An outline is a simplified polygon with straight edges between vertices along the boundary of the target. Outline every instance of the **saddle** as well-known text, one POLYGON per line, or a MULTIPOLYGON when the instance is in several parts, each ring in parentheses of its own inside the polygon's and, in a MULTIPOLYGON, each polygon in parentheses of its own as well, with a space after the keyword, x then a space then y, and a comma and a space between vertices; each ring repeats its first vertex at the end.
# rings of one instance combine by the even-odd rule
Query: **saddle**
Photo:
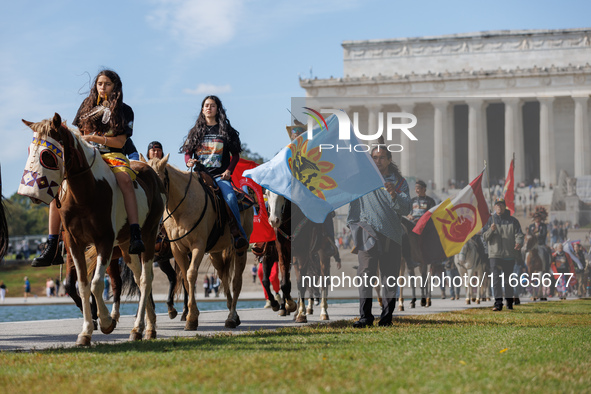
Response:
MULTIPOLYGON (((210 250, 217 242, 224 232, 225 224, 228 222, 231 234, 234 239, 241 236, 239 228, 233 213, 223 197, 220 189, 212 176, 201 166, 197 172, 200 181, 204 187, 204 189, 213 203, 218 217, 213 230, 208 237, 206 248, 206 252, 210 250), (222 205, 225 209, 221 209, 222 205)), ((254 205, 253 199, 247 194, 233 186, 233 189, 237 197, 240 211, 247 209, 254 205)))

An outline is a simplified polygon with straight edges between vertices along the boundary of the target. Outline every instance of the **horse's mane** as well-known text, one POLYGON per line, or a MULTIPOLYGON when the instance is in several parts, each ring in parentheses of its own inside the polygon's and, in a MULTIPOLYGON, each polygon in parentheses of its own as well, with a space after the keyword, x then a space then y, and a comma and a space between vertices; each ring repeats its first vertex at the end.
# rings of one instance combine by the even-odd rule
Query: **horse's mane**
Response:
MULTIPOLYGON (((35 123, 30 126, 33 131, 35 131, 40 139, 46 139, 48 136, 51 129, 52 123, 50 119, 45 119, 41 121, 36 123, 35 123)), ((85 143, 87 146, 92 148, 93 146, 88 143, 80 138, 82 134, 78 128, 72 128, 68 126, 65 120, 61 122, 61 127, 62 127, 70 131, 74 136, 78 140, 82 143, 85 143)))

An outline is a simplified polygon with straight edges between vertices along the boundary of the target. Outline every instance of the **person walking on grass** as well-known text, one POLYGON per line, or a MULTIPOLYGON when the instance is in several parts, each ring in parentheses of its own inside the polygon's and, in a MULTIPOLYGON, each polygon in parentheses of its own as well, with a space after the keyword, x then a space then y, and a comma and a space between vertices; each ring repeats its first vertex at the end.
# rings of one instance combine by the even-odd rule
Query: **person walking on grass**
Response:
POLYGON ((396 298, 396 283, 390 279, 398 277, 401 261, 401 247, 403 232, 401 217, 409 214, 411 206, 408 184, 396 165, 392 161, 392 152, 377 147, 370 153, 385 182, 383 187, 371 192, 350 203, 347 221, 357 250, 359 264, 356 274, 367 282, 359 288, 360 310, 360 319, 352 325, 356 328, 362 328, 373 325, 372 305, 373 289, 369 283, 371 278, 376 277, 378 268, 381 274, 382 294, 384 301, 379 322, 379 326, 391 326, 396 298))
POLYGON ((515 260, 519 258, 520 249, 524 242, 524 238, 519 221, 509 213, 511 212, 506 209, 506 204, 504 199, 498 199, 494 206, 495 212, 489 219, 483 230, 483 239, 488 245, 488 251, 493 278, 492 282, 495 301, 493 311, 501 311, 503 307, 503 294, 505 297, 507 309, 512 310, 513 308, 514 287, 511 286, 509 280, 510 276, 513 272, 515 260))

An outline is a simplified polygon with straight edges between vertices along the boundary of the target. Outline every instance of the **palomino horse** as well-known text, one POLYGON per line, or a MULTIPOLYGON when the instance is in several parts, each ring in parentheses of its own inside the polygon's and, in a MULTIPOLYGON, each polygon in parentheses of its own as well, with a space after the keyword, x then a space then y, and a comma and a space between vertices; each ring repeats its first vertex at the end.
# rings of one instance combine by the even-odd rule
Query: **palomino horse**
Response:
MULTIPOLYGON (((129 246, 129 227, 122 196, 114 174, 95 148, 80 138, 79 132, 69 129, 62 123, 59 115, 55 114, 54 118, 36 123, 22 121, 35 132, 19 193, 49 203, 58 193, 59 185, 65 186, 64 192, 59 195, 58 206, 62 223, 66 231, 66 240, 76 268, 82 302, 84 321, 82 330, 75 344, 82 346, 90 345, 93 328, 89 299, 91 290, 95 296, 101 329, 104 333, 112 332, 117 323, 110 315, 102 297, 105 271, 115 245, 120 245, 125 257, 129 246), (88 279, 84 249, 93 244, 97 251, 96 269, 91 284, 88 279)), ((156 317, 152 304, 147 302, 150 293, 153 275, 152 266, 154 255, 154 246, 165 202, 164 187, 150 166, 134 161, 131 167, 138 175, 135 189, 142 235, 147 250, 140 256, 134 255, 123 258, 128 261, 141 291, 138 313, 129 339, 140 340, 145 328, 147 339, 156 337, 155 323, 156 317), (147 328, 144 320, 147 313, 147 328)))
POLYGON ((466 304, 470 305, 472 300, 478 304, 487 299, 487 291, 490 286, 487 275, 488 261, 484 253, 484 249, 478 245, 478 241, 473 238, 480 236, 476 235, 466 242, 459 253, 454 258, 455 264, 459 272, 459 276, 463 278, 467 278, 465 285, 466 289, 466 304), (478 287, 473 286, 472 277, 478 277, 478 287), (472 295, 476 290, 476 296, 472 295))
MULTIPOLYGON (((209 186, 204 184, 203 174, 183 171, 168 164, 169 154, 162 159, 153 158, 148 162, 164 183, 168 197, 163 223, 171 243, 171 249, 177 265, 180 269, 189 292, 185 330, 197 330, 199 311, 195 301, 198 270, 205 253, 209 252, 212 263, 219 275, 225 291, 229 314, 224 326, 234 328, 241 324, 236 308, 237 301, 242 288, 242 277, 247 257, 246 253, 236 253, 227 221, 220 227, 220 214, 224 214, 225 208, 219 205, 216 210, 217 197, 209 194, 209 186)), ((253 231, 253 208, 241 212, 241 222, 248 237, 253 231)))
MULTIPOLYGON (((278 249, 281 249, 280 265, 283 276, 282 281, 282 290, 284 298, 289 297, 290 284, 289 279, 289 265, 293 258, 296 265, 296 274, 299 292, 298 309, 295 319, 298 323, 307 323, 307 313, 312 313, 311 304, 306 311, 305 304, 306 292, 311 291, 314 284, 312 276, 315 274, 314 265, 320 265, 320 278, 326 278, 330 277, 330 252, 323 247, 324 236, 323 225, 312 222, 305 217, 299 207, 283 197, 267 190, 269 209, 269 222, 276 229, 283 229, 277 232, 278 249)), ((320 320, 329 320, 328 311, 328 281, 321 280, 321 306, 320 320)))
MULTIPOLYGON (((541 280, 544 273, 544 262, 542 257, 540 254, 540 249, 538 246, 538 238, 527 234, 525 244, 525 249, 526 253, 525 257, 525 261, 528 271, 530 282, 533 278, 537 277, 541 280)), ((538 299, 546 299, 548 295, 548 288, 541 285, 531 287, 531 299, 534 301, 538 299)))

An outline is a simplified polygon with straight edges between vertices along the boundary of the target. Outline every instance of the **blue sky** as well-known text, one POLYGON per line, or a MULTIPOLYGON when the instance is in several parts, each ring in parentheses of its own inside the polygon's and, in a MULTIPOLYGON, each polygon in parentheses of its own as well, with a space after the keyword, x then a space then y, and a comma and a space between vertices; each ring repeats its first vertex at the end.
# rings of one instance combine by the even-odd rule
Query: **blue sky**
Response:
POLYGON ((289 112, 291 98, 305 95, 297 76, 325 78, 342 76, 342 41, 436 35, 507 29, 548 29, 590 27, 591 2, 581 1, 444 1, 417 1, 413 2, 362 0, 319 1, 185 0, 106 0, 99 2, 61 0, 43 1, 20 0, 0 3, 0 161, 2 167, 3 194, 8 197, 17 191, 32 135, 20 120, 38 121, 52 116, 55 111, 70 122, 89 89, 90 80, 103 68, 110 68, 121 74, 124 90, 124 99, 135 111, 134 141, 140 152, 145 152, 148 143, 153 140, 161 141, 173 164, 185 168, 178 149, 196 119, 202 99, 206 94, 218 94, 222 100, 232 123, 250 149, 269 159, 288 142, 284 126, 290 123, 289 112))

